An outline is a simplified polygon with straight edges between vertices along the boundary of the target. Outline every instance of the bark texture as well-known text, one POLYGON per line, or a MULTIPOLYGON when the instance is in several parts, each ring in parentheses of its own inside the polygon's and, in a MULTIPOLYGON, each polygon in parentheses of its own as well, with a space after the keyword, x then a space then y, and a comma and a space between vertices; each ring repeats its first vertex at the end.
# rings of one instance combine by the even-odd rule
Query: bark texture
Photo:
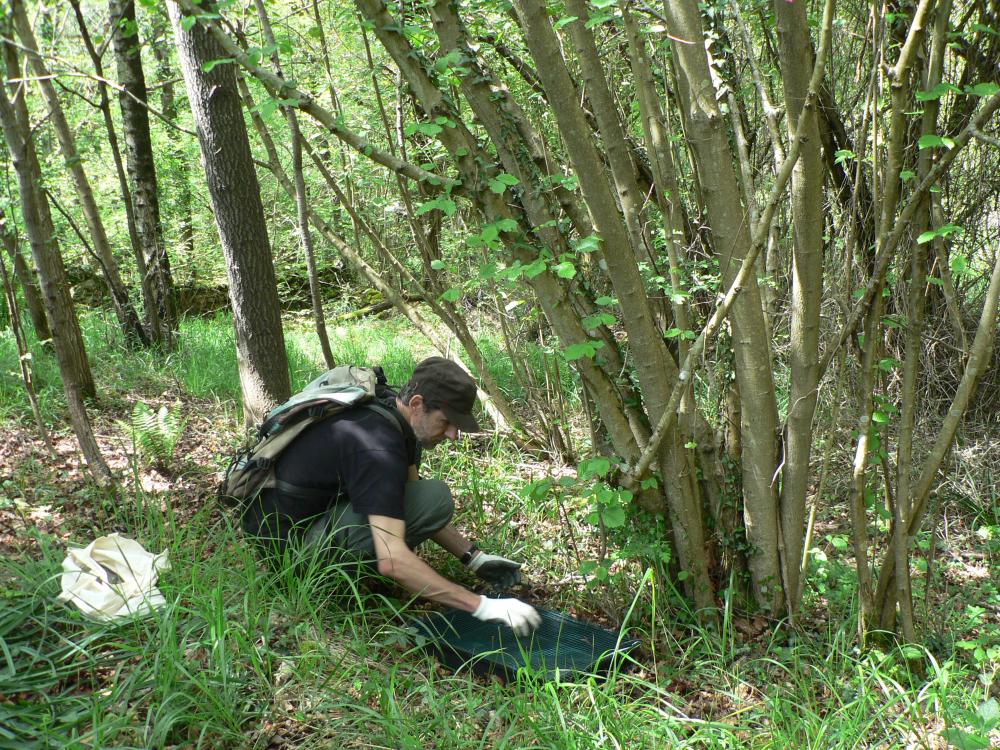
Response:
MULTIPOLYGON (((773 482, 777 461, 777 411, 767 331, 756 277, 751 276, 734 302, 730 316, 737 382, 742 401, 743 470, 744 513, 748 539, 756 550, 749 560, 755 598, 761 607, 772 612, 780 611, 784 603, 778 550, 779 538, 777 495, 773 482)), ((702 39, 704 35, 697 5, 693 0, 672 0, 663 6, 673 38, 698 41, 672 44, 687 134, 707 211, 714 246, 719 254, 724 286, 731 286, 750 247, 747 212, 740 198, 740 188, 728 142, 725 121, 719 109, 702 39)))
MULTIPOLYGON (((806 117, 799 158, 791 178, 792 215, 794 230, 791 293, 790 354, 791 383, 784 441, 784 465, 782 477, 780 519, 784 550, 781 563, 788 607, 792 616, 798 604, 800 565, 805 527, 805 507, 811 474, 810 465, 814 415, 817 401, 820 312, 823 283, 823 186, 824 174, 817 118, 806 117)), ((808 90, 813 60, 805 3, 773 2, 777 28, 778 49, 784 90, 788 129, 791 136, 796 132, 808 90)))
POLYGON ((199 22, 185 30, 180 9, 171 1, 169 10, 189 99, 196 124, 206 178, 226 263, 236 336, 238 362, 244 401, 244 414, 249 425, 259 422, 264 413, 290 396, 290 381, 272 257, 256 173, 254 167, 238 92, 234 66, 220 63, 207 72, 203 68, 207 62, 227 56, 199 22))
POLYGON ((17 242, 16 233, 9 217, 0 208, 0 230, 3 234, 3 241, 14 271, 14 276, 21 287, 27 309, 37 339, 44 342, 52 338, 42 298, 37 276, 34 270, 26 261, 17 242))
MULTIPOLYGON (((25 229, 38 273, 43 299, 51 329, 53 345, 74 431, 85 459, 99 481, 110 482, 112 476, 97 446, 83 400, 95 396, 95 387, 69 288, 47 201, 42 193, 42 174, 30 131, 27 110, 24 104, 22 87, 14 89, 14 102, 8 94, 6 78, 0 88, 0 122, 18 181, 22 214, 25 229)), ((18 70, 16 54, 12 44, 3 43, 6 71, 18 70)))
POLYGON ((147 100, 147 90, 140 52, 140 41, 134 0, 109 0, 108 6, 112 21, 113 42, 120 85, 119 102, 123 120, 127 162, 135 221, 143 262, 142 286, 147 324, 151 340, 169 348, 178 325, 169 260, 164 241, 160 212, 158 184, 150 132, 148 112, 144 104, 147 100))
POLYGON ((60 145, 60 149, 67 168, 71 175, 98 261, 112 297, 117 317, 127 339, 143 344, 148 343, 148 338, 142 326, 123 281, 102 220, 90 182, 83 165, 83 161, 77 150, 74 136, 64 113, 49 72, 41 55, 22 1, 16 0, 12 3, 14 23, 18 36, 27 52, 27 58, 38 79, 38 83, 49 109, 49 114, 60 145))

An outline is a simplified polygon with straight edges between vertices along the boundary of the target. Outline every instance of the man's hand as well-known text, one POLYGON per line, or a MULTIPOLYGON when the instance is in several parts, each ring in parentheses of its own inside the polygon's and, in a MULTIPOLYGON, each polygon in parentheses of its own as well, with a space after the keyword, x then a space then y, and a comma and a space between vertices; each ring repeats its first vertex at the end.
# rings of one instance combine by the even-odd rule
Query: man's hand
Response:
POLYGON ((509 625, 518 636, 527 636, 541 624, 541 617, 534 607, 514 598, 493 599, 482 596, 479 606, 472 614, 477 619, 484 622, 495 622, 509 625))
POLYGON ((521 564, 505 558, 484 553, 479 551, 467 564, 468 569, 484 581, 504 589, 509 588, 520 582, 521 578, 521 564))

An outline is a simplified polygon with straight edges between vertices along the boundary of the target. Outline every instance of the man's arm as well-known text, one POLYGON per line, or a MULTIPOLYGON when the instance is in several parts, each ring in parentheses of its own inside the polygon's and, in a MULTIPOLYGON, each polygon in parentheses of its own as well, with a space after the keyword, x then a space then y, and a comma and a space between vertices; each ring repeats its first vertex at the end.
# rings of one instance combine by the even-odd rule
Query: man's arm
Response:
POLYGON ((472 543, 450 523, 431 536, 431 539, 447 551, 457 558, 461 558, 472 547, 472 543))
POLYGON ((429 600, 469 612, 474 612, 480 605, 480 596, 440 575, 405 545, 405 522, 400 519, 370 514, 369 521, 373 537, 379 573, 395 580, 408 591, 429 600))

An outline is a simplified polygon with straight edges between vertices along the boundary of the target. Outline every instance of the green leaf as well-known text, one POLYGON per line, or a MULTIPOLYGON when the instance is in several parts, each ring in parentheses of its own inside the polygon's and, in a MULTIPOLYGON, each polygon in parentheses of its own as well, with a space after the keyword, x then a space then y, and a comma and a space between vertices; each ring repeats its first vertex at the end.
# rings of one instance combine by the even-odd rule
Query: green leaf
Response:
POLYGON ((854 159, 856 155, 853 151, 846 149, 842 149, 835 152, 835 164, 841 164, 851 159, 854 159))
POLYGON ((948 93, 961 93, 961 89, 953 84, 942 82, 931 89, 926 91, 917 91, 914 98, 918 101, 925 101, 936 100, 948 93))
POLYGON ((847 549, 849 545, 847 537, 843 535, 828 535, 826 538, 833 547, 838 550, 843 551, 847 549))
POLYGON ((192 16, 183 16, 180 20, 181 27, 185 31, 190 31, 194 26, 197 22, 196 17, 192 16))
POLYGON ((519 184, 519 180, 510 174, 502 173, 489 181, 489 186, 491 191, 497 194, 501 194, 509 187, 519 184))
POLYGON ((584 460, 578 465, 577 470, 578 478, 585 481, 594 478, 607 476, 611 469, 611 462, 607 457, 599 456, 594 458, 584 460))
POLYGON ((979 706, 976 712, 976 716, 979 721, 980 728, 988 731, 1000 725, 1000 704, 995 698, 991 698, 979 706))
POLYGON ((689 441, 684 444, 685 449, 696 449, 698 444, 694 441, 689 441))
POLYGON ((587 341, 571 345, 564 350, 564 356, 569 361, 573 361, 584 357, 591 358, 595 356, 598 349, 604 346, 604 341, 587 341))
POLYGON ((658 480, 654 477, 650 477, 645 479, 640 482, 640 489, 644 490, 649 489, 656 488, 658 485, 658 480))
POLYGON ((985 750, 990 747, 990 742, 988 738, 972 734, 957 728, 947 728, 940 734, 948 743, 959 750, 985 750))
POLYGON ((890 372, 898 367, 900 363, 897 359, 891 358, 884 358, 879 360, 878 365, 879 369, 885 372, 890 372))
POLYGON ((999 92, 1000 92, 1000 87, 996 83, 988 82, 983 82, 970 87, 966 87, 965 92, 967 94, 980 97, 991 96, 999 92))
POLYGON ((450 288, 440 295, 440 298, 446 301, 454 303, 458 301, 461 297, 461 293, 459 289, 455 287, 450 288))
POLYGON ((570 261, 564 261, 554 266, 553 269, 560 278, 572 279, 576 274, 576 268, 570 261))
POLYGON ((603 524, 609 528, 619 528, 625 525, 626 519, 626 513, 624 508, 616 505, 603 509, 600 514, 603 524))
POLYGON ((943 286, 944 283, 943 280, 937 277, 927 275, 926 279, 926 283, 938 286, 943 286))
POLYGON ((441 197, 424 203, 417 207, 415 214, 417 216, 425 214, 433 210, 440 210, 448 216, 452 216, 455 212, 457 207, 454 201, 441 197))
POLYGON ((677 573, 677 578, 679 581, 683 581, 690 577, 690 572, 686 570, 682 570, 677 573))
POLYGON ((554 28, 558 30, 574 21, 578 20, 578 16, 568 16, 559 19, 553 24, 554 28))
POLYGON ((600 238, 595 235, 589 235, 589 236, 570 242, 575 252, 582 254, 593 252, 598 250, 601 242, 600 238))
POLYGON ((964 234, 964 230, 961 226, 948 223, 936 229, 923 232, 917 239, 918 244, 924 244, 937 237, 946 237, 952 234, 960 235, 964 234))
POLYGON ((955 251, 950 258, 949 263, 951 271, 954 276, 963 276, 969 272, 968 262, 965 256, 955 251))
POLYGON ((900 172, 900 177, 903 182, 908 181, 912 179, 917 175, 911 170, 904 170, 900 172))
POLYGON ((950 138, 933 134, 924 134, 918 141, 918 148, 922 149, 938 147, 944 147, 950 149, 955 146, 955 141, 950 138))
POLYGON ((446 264, 440 259, 432 260, 430 265, 432 269, 437 270, 442 270, 446 268, 446 264))
POLYGON ((605 13, 601 14, 592 15, 585 24, 585 28, 590 29, 594 28, 596 26, 606 23, 614 18, 614 14, 605 13))
POLYGON ((692 340, 696 338, 695 332, 688 329, 672 328, 667 330, 663 335, 667 338, 672 338, 680 336, 685 339, 692 340))
POLYGON ((544 258, 538 258, 531 263, 523 267, 522 273, 528 278, 533 278, 544 272, 546 265, 544 258))
POLYGON ((581 323, 584 329, 589 331, 594 330, 603 325, 608 326, 613 325, 616 321, 615 317, 608 313, 600 312, 593 315, 587 316, 582 319, 581 323))
POLYGON ((595 303, 600 306, 611 306, 617 304, 617 299, 609 296, 601 296, 595 300, 595 303))

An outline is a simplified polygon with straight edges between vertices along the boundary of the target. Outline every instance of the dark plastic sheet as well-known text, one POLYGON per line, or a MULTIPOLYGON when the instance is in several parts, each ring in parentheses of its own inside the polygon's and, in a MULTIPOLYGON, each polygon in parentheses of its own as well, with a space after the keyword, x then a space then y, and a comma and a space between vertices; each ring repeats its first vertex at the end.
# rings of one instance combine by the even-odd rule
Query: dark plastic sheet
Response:
POLYGON ((554 679, 558 671, 560 679, 570 679, 574 673, 600 673, 606 670, 617 656, 628 652, 640 643, 636 638, 619 638, 619 634, 556 611, 538 608, 543 622, 530 636, 518 637, 509 626, 478 621, 470 614, 456 609, 433 613, 415 620, 414 624, 443 662, 455 670, 469 668, 479 674, 491 674, 510 680, 523 668, 546 679, 554 679))

